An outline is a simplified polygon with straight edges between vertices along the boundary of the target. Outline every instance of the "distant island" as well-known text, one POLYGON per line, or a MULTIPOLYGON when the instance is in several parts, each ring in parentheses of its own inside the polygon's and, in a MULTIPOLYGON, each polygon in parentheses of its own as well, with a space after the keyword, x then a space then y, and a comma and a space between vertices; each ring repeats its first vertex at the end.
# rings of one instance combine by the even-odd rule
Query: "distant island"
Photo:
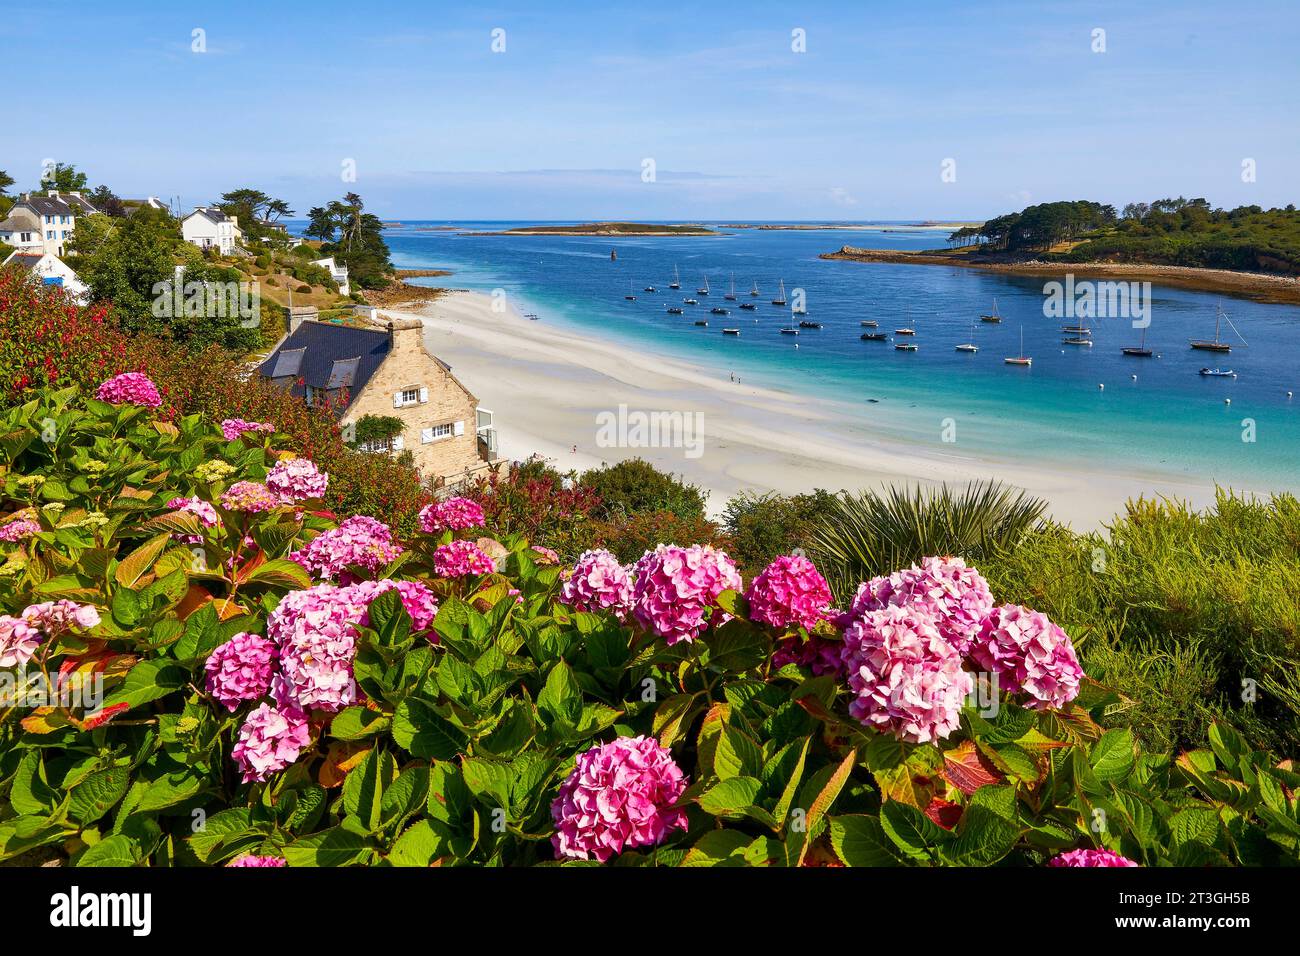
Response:
POLYGON ((720 235, 715 230, 696 224, 671 225, 624 222, 598 222, 572 225, 542 225, 518 227, 496 232, 473 232, 472 235, 500 235, 504 236, 527 235, 564 235, 605 237, 618 236, 713 236, 720 235))
POLYGON ((1067 272, 1101 278, 1122 278, 1244 296, 1263 302, 1300 304, 1300 213, 1293 207, 1266 210, 1253 206, 1227 210, 1211 208, 1206 200, 1181 198, 1129 204, 1118 214, 1113 206, 1085 201, 1046 203, 955 230, 948 237, 949 248, 915 251, 884 250, 845 246, 820 258, 872 262, 960 266, 1023 275, 1058 275, 1067 272))

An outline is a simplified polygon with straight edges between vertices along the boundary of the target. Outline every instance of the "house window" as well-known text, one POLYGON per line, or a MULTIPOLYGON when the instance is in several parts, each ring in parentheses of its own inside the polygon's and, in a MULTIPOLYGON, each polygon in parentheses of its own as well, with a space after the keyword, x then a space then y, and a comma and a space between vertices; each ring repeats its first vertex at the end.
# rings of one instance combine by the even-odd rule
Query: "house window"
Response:
POLYGON ((401 396, 401 401, 402 405, 415 404, 419 402, 420 396, 418 388, 407 388, 402 391, 401 396))
POLYGON ((46 240, 53 241, 55 237, 55 232, 52 230, 47 230, 46 235, 46 240))
POLYGON ((361 451, 369 453, 390 453, 392 450, 392 438, 386 438, 384 439, 376 439, 364 442, 359 445, 361 451))
POLYGON ((21 242, 26 243, 32 242, 32 232, 22 232, 21 235, 21 242))
POLYGON ((451 437, 454 433, 455 428, 454 423, 444 423, 428 428, 423 429, 421 433, 421 442, 427 444, 446 437, 451 437))

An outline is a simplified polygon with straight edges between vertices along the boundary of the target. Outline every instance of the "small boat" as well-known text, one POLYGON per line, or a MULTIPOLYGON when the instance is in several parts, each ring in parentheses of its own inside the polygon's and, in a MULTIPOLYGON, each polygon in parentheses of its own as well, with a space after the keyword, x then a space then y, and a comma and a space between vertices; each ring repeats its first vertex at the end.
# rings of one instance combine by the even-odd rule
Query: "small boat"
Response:
POLYGON ((667 286, 671 289, 676 290, 680 289, 680 278, 676 264, 674 266, 674 281, 667 286))
POLYGON ((749 294, 752 297, 759 297, 760 293, 756 281, 755 281, 751 290, 749 294))
MULTIPOLYGON (((977 353, 978 347, 972 342, 955 345, 955 351, 970 353, 977 353)), ((972 319, 970 334, 971 340, 974 337, 975 325, 974 319, 972 319)))
POLYGON ((1220 377, 1237 378, 1237 373, 1231 369, 1227 370, 1217 368, 1213 369, 1207 368, 1203 368, 1198 371, 1200 375, 1206 377, 1220 377))
POLYGON ((771 300, 771 304, 777 306, 785 306, 787 303, 784 287, 783 280, 779 280, 779 290, 777 298, 771 300))
POLYGON ((657 287, 651 285, 644 287, 643 291, 651 293, 657 292, 657 287))
POLYGON ((860 324, 862 327, 877 328, 878 326, 878 322, 874 320, 862 320, 860 324))
POLYGON ((887 341, 888 337, 886 333, 882 332, 867 332, 861 334, 860 339, 867 341, 887 341))
POLYGON ((708 320, 696 320, 694 324, 699 327, 708 327, 708 320))
POLYGON ((722 307, 715 307, 710 310, 711 314, 718 315, 726 315, 730 314, 730 310, 726 308, 722 307))
POLYGON ((1023 327, 1021 327, 1020 334, 1020 355, 1013 357, 1007 357, 1003 359, 1005 364, 1021 366, 1032 366, 1032 358, 1024 355, 1023 340, 1023 327))
POLYGON ((1142 333, 1141 343, 1139 347, 1126 347, 1122 348, 1122 354, 1132 357, 1152 357, 1152 350, 1145 347, 1145 336, 1146 328, 1144 325, 1142 333))
POLYGON ((780 333, 784 335, 799 335, 799 329, 794 327, 785 327, 780 329, 780 333))
POLYGON ((703 286, 696 291, 698 295, 706 296, 710 294, 709 284, 706 275, 703 286))
POLYGON ((635 301, 636 297, 633 293, 632 286, 631 282, 629 282, 629 293, 624 296, 625 300, 631 301, 635 301))
POLYGON ((915 352, 919 349, 916 343, 908 342, 903 342, 901 343, 895 343, 894 348, 899 351, 915 352))
POLYGON ((536 321, 540 318, 538 314, 534 313, 525 313, 524 316, 528 319, 532 321, 536 321))
POLYGON ((914 329, 906 327, 902 328, 896 329, 894 331, 896 335, 912 336, 916 334, 914 329))
POLYGON ((725 328, 722 330, 724 335, 740 336, 740 329, 736 328, 725 328))
POLYGON ((998 311, 996 298, 994 296, 992 312, 989 314, 981 314, 980 321, 988 323, 999 323, 1003 320, 998 311))
POLYGON ((808 320, 802 320, 798 323, 800 328, 815 329, 823 329, 823 324, 819 322, 808 320))
POLYGON ((685 298, 683 301, 684 304, 691 305, 697 305, 699 300, 692 298, 685 298))
POLYGON ((730 291, 724 295, 724 299, 732 301, 735 301, 737 297, 735 290, 734 274, 732 274, 730 282, 730 291))
POLYGON ((676 315, 684 314, 684 310, 680 307, 667 307, 667 314, 678 314, 676 315))
POLYGON ((751 311, 756 309, 756 305, 750 302, 740 303, 739 308, 745 310, 751 310, 751 311))
POLYGON ((1064 333, 1070 333, 1078 335, 1090 335, 1091 331, 1089 327, 1081 325, 1076 325, 1072 326, 1061 326, 1060 331, 1064 333))
POLYGON ((1063 344, 1087 347, 1091 347, 1095 344, 1090 338, 1082 337, 1070 337, 1062 340, 1063 344))
MULTIPOLYGON (((1216 334, 1214 341, 1198 340, 1190 340, 1190 347, 1194 349, 1226 353, 1231 351, 1231 344, 1221 341, 1220 334, 1221 321, 1228 316, 1216 303, 1216 334)), ((1232 330, 1236 331, 1234 325, 1232 330)), ((1232 324, 1229 318, 1229 324, 1232 324)))

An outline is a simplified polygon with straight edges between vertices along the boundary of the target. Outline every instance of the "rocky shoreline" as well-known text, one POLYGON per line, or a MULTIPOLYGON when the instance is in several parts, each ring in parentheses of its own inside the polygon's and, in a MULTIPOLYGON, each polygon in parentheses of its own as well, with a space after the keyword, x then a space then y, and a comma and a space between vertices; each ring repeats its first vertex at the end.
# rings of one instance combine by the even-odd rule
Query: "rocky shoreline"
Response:
POLYGON ((836 252, 820 254, 820 259, 916 265, 941 265, 1027 276, 1062 276, 1068 273, 1078 277, 1140 281, 1247 298, 1264 303, 1300 305, 1300 278, 1278 275, 1160 264, 1097 262, 1079 263, 1032 260, 1006 261, 958 253, 946 254, 941 251, 918 251, 878 250, 845 246, 836 252))

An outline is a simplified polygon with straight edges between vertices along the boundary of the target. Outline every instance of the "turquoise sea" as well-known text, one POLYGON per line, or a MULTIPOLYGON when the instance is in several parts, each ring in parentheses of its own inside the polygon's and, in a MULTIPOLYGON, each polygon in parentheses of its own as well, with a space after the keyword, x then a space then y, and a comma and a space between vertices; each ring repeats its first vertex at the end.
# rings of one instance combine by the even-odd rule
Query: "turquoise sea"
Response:
POLYGON ((907 250, 943 246, 944 233, 887 224, 886 230, 722 230, 723 236, 622 238, 472 235, 472 230, 503 230, 519 222, 405 222, 385 232, 397 267, 453 269, 452 277, 414 281, 487 292, 503 288, 517 310, 538 313, 540 321, 673 356, 763 385, 837 400, 881 436, 939 445, 946 419, 956 425, 955 454, 1026 460, 1060 469, 1105 467, 1267 491, 1300 488, 1300 396, 1300 336, 1300 308, 1222 298, 1222 306, 1249 346, 1224 327, 1235 348, 1228 355, 1190 350, 1187 340, 1214 336, 1216 295, 1154 286, 1146 344, 1157 356, 1140 360, 1121 355, 1121 346, 1137 345, 1141 334, 1127 318, 1092 319, 1094 348, 1065 345, 1060 327, 1074 322, 1045 316, 1043 279, 996 275, 970 269, 829 261, 817 257, 846 245, 907 250), (825 326, 793 336, 779 334, 791 312, 769 304, 783 278, 788 298, 804 289, 808 318, 825 326), (916 329, 917 352, 898 352, 890 342, 862 342, 862 319, 875 319, 888 334, 905 323, 916 329), (1032 368, 1008 367, 1003 357, 1019 354, 1021 331, 1032 368), (756 280, 762 294, 753 313, 737 309, 756 280), (1197 373, 1204 366, 1234 369, 1237 378, 1205 378, 1197 373), (1001 324, 978 322, 996 298, 1001 324), (974 340, 978 354, 956 353, 955 344, 974 340), (675 264, 681 273, 682 290, 668 290, 675 264), (739 302, 723 301, 733 275, 739 302), (729 317, 709 315, 712 306, 732 308, 729 317), (713 295, 695 295, 706 277, 713 295), (686 315, 667 315, 668 305, 681 305, 686 315), (740 337, 722 335, 722 327, 739 327, 740 337), (699 306, 682 305, 685 297, 699 297, 699 306))

